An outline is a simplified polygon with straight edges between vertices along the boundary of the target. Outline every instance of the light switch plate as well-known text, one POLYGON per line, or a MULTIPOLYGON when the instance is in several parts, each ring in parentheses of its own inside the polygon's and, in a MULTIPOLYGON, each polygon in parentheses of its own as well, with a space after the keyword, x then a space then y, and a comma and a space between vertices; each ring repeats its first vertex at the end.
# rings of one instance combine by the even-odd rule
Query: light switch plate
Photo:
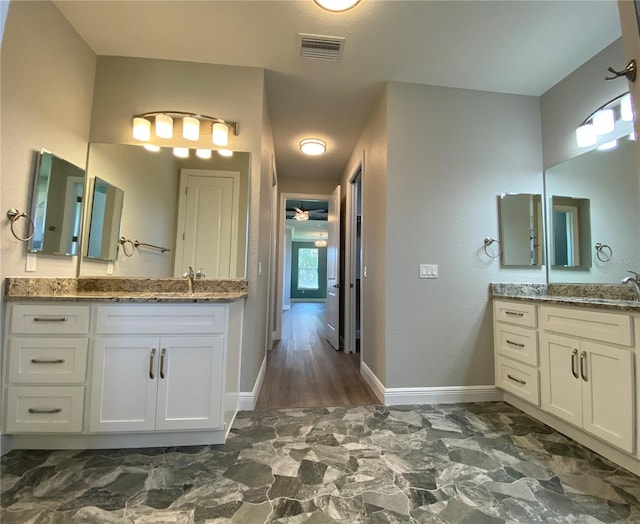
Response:
POLYGON ((107 263, 107 274, 112 276, 114 268, 114 263, 111 261, 107 263))
POLYGON ((438 265, 432 264, 420 264, 419 273, 420 278, 427 279, 438 279, 438 265))

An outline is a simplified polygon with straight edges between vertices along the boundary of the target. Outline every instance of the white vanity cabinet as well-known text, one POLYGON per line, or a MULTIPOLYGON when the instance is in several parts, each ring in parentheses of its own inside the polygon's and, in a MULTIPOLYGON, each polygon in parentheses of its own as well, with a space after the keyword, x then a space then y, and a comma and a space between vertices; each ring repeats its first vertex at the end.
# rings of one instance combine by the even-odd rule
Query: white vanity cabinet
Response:
POLYGON ((558 307, 542 306, 540 310, 541 328, 541 403, 542 409, 564 420, 629 453, 634 452, 635 432, 634 400, 635 396, 634 377, 632 318, 628 315, 590 311, 584 311, 558 307))
POLYGON ((87 371, 87 360, 90 308, 82 305, 13 304, 8 307, 7 315, 8 323, 5 341, 6 352, 5 357, 6 380, 5 395, 5 433, 78 433, 82 431, 87 371))
POLYGON ((224 427, 223 406, 223 380, 226 315, 226 308, 222 306, 195 306, 120 305, 116 306, 98 306, 96 312, 96 328, 91 395, 90 432, 113 432, 194 429, 220 429, 224 427), (151 332, 156 336, 141 336, 151 332))

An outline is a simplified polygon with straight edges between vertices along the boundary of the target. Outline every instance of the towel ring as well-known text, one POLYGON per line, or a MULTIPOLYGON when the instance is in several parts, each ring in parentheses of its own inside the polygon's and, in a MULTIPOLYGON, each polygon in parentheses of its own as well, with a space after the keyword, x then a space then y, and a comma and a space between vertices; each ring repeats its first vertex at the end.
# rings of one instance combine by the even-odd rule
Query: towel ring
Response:
POLYGON ((606 263, 611 261, 613 254, 611 247, 608 245, 599 242, 595 244, 596 256, 599 261, 606 263))
POLYGON ((123 253, 125 256, 130 257, 134 254, 135 245, 133 241, 122 236, 121 238, 120 236, 119 243, 121 244, 123 253), (125 245, 130 243, 131 247, 131 251, 127 252, 125 245))
POLYGON ((500 240, 494 239, 490 237, 485 237, 483 241, 484 246, 483 247, 485 254, 490 258, 498 258, 502 253, 502 244, 500 240), (487 249, 487 248, 493 244, 493 243, 497 243, 498 245, 498 253, 494 255, 489 253, 487 249))
POLYGON ((27 242, 33 238, 35 231, 35 225, 33 220, 27 213, 21 212, 14 208, 12 208, 7 211, 7 216, 10 221, 11 232, 16 239, 23 242, 27 242), (15 228, 15 224, 18 220, 23 217, 27 219, 29 223, 31 231, 32 232, 25 237, 22 237, 16 233, 15 228))

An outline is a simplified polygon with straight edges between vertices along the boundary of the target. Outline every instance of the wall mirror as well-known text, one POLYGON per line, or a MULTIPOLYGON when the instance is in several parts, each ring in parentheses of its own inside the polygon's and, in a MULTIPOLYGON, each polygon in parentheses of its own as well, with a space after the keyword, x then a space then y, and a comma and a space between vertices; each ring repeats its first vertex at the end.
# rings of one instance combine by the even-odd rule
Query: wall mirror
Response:
MULTIPOLYGON (((245 277, 247 242, 250 153, 235 152, 232 157, 223 157, 213 150, 210 159, 198 158, 192 149, 188 158, 175 157, 171 148, 163 148, 154 152, 137 145, 91 143, 89 150, 87 173, 88 180, 99 178, 122 190, 126 197, 123 202, 120 235, 132 242, 118 247, 113 267, 113 276, 148 277, 164 277, 181 276, 190 264, 196 271, 202 269, 206 277, 245 277), (214 218, 221 219, 216 224, 209 223, 214 218), (135 240, 140 244, 133 248, 135 240)), ((90 258, 81 259, 80 276, 106 275, 107 268, 104 257, 90 258)))
POLYGON ((500 231, 502 247, 502 266, 541 266, 544 262, 544 235, 542 201, 542 194, 503 194, 499 196, 500 226, 500 231))
POLYGON ((639 270, 640 240, 639 192, 636 162, 636 143, 628 138, 619 139, 617 148, 609 150, 594 149, 572 158, 545 171, 545 187, 548 205, 546 218, 548 226, 549 283, 619 283, 628 270, 639 270), (581 200, 588 201, 589 222, 575 218, 572 209, 580 211, 581 200), (567 241, 556 239, 556 230, 564 237, 579 238, 579 248, 567 241), (554 258, 563 245, 567 247, 567 254, 564 259, 554 258), (596 244, 603 244, 610 248, 597 257, 596 244), (567 255, 572 252, 578 254, 579 260, 571 264, 567 255), (577 225, 578 231, 571 234, 571 229, 577 225), (559 199, 556 195, 571 198, 559 199))
POLYGON ((553 195, 550 201, 550 225, 549 229, 551 238, 550 249, 551 267, 556 269, 587 268, 591 267, 591 237, 590 204, 589 199, 583 198, 563 197, 553 195))
POLYGON ((54 255, 73 256, 79 253, 82 214, 85 178, 85 171, 65 160, 43 150, 37 155, 34 182, 31 214, 34 224, 34 233, 27 247, 30 252, 54 255))
POLYGON ((115 261, 116 257, 119 237, 124 195, 124 191, 95 176, 93 180, 93 186, 87 244, 86 257, 110 261, 115 261))

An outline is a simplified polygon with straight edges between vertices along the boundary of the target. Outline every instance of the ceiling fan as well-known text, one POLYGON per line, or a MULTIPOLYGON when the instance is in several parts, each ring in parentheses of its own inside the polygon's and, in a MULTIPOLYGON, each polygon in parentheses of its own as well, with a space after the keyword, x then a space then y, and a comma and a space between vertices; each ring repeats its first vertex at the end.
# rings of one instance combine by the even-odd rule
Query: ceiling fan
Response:
MULTIPOLYGON (((310 219, 321 220, 325 220, 327 217, 327 209, 323 208, 314 209, 313 207, 305 207, 303 202, 301 201, 299 207, 291 205, 292 206, 287 208, 287 217, 300 221, 305 221, 310 219)), ((326 206, 324 202, 317 202, 317 204, 324 205, 326 206)))

